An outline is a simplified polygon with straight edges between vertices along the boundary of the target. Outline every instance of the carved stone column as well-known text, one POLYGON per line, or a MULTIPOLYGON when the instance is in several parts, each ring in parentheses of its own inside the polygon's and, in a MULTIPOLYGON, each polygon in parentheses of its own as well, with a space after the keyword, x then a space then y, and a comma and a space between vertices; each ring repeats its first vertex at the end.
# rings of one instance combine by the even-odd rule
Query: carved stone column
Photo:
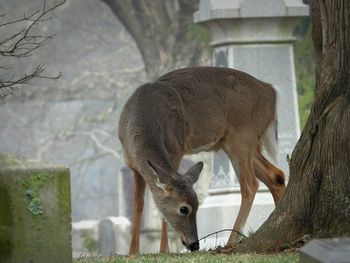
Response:
MULTIPOLYGON (((309 7, 298 0, 201 0, 199 10, 194 15, 194 21, 208 28, 211 34, 213 50, 213 60, 215 66, 235 68, 246 72, 261 80, 272 84, 278 92, 277 112, 278 116, 278 135, 279 143, 278 164, 288 176, 289 168, 286 159, 287 154, 290 155, 300 135, 299 119, 297 101, 293 46, 294 38, 292 34, 295 26, 301 18, 308 15, 309 7)), ((213 162, 213 177, 209 191, 209 195, 204 201, 199 210, 197 216, 198 231, 200 237, 219 230, 232 227, 238 213, 240 202, 239 184, 229 160, 223 152, 214 153, 213 162)), ((274 205, 272 197, 265 186, 260 185, 256 198, 244 232, 256 230, 274 209, 274 205)), ((205 246, 210 247, 225 243, 230 233, 219 234, 219 240, 214 236, 201 243, 201 247, 205 246)))

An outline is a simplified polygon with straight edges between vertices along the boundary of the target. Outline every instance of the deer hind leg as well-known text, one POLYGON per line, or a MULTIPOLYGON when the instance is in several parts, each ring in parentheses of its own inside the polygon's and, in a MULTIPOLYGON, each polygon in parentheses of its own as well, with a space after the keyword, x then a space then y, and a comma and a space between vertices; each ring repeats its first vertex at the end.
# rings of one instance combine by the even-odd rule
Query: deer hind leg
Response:
POLYGON ((146 184, 145 181, 141 175, 141 174, 134 170, 135 187, 134 192, 134 220, 132 228, 132 237, 129 251, 129 255, 134 255, 138 253, 139 253, 139 245, 140 233, 141 217, 144 205, 144 196, 146 184))
POLYGON ((258 148, 254 156, 254 167, 255 173, 257 178, 261 181, 268 187, 271 192, 276 206, 278 204, 284 192, 285 188, 285 177, 282 171, 278 168, 269 162, 261 153, 258 148))
POLYGON ((246 147, 239 147, 246 150, 235 153, 233 146, 224 147, 224 149, 228 155, 235 170, 238 176, 241 190, 241 204, 238 215, 234 224, 233 229, 236 230, 231 233, 227 245, 232 245, 238 241, 240 235, 236 231, 240 233, 242 232, 251 209, 254 199, 256 193, 258 188, 258 182, 255 176, 253 165, 253 152, 251 145, 247 144, 246 147))

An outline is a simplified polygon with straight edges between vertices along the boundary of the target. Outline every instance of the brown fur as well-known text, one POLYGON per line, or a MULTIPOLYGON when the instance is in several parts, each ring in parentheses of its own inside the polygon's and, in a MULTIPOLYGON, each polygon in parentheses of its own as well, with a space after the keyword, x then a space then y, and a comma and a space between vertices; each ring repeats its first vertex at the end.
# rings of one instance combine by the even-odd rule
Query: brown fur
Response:
MULTIPOLYGON (((168 221, 180 236, 184 244, 189 247, 198 241, 196 223, 196 212, 198 208, 198 201, 192 187, 193 182, 198 178, 202 165, 198 164, 184 175, 177 174, 179 163, 183 155, 196 152, 223 149, 227 154, 233 163, 238 165, 242 197, 241 209, 234 225, 235 230, 242 231, 251 207, 258 185, 256 177, 263 181, 270 189, 277 204, 284 190, 284 176, 281 170, 273 165, 261 155, 260 150, 263 136, 269 126, 273 123, 276 113, 276 94, 272 86, 256 79, 248 74, 232 69, 208 67, 193 67, 177 70, 166 74, 153 83, 146 84, 137 89, 127 102, 120 117, 119 128, 119 138, 122 143, 126 162, 135 172, 136 184, 143 185, 142 180, 149 186, 158 207, 168 221), (192 209, 190 214, 185 217, 179 213, 179 207, 185 205, 192 209)), ((130 247, 130 254, 138 253, 139 245, 138 241, 141 212, 139 201, 143 198, 144 187, 137 187, 135 191, 135 221, 133 227, 133 240, 130 247)), ((237 236, 233 233, 227 243, 231 244, 236 240, 237 236)), ((163 244, 166 238, 162 238, 161 248, 168 248, 167 244, 163 244)), ((162 237, 167 237, 163 232, 162 237)))

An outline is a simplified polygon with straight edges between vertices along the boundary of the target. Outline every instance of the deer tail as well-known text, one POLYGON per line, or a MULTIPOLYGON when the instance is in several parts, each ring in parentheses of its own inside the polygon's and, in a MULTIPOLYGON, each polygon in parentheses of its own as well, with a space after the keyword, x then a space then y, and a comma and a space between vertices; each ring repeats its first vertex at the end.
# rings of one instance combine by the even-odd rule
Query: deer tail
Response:
POLYGON ((278 126, 277 115, 275 118, 268 127, 263 137, 262 138, 262 147, 263 145, 262 151, 263 155, 269 160, 273 163, 277 163, 278 161, 278 126))

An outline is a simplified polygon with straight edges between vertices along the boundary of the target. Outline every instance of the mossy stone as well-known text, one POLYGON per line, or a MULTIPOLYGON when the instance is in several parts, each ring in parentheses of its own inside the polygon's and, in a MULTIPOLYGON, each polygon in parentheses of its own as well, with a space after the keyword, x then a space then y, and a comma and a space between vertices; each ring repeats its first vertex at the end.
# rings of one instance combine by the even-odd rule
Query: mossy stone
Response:
POLYGON ((71 237, 71 212, 70 189, 70 176, 68 167, 40 163, 36 161, 0 154, 0 262, 72 262, 71 237))

